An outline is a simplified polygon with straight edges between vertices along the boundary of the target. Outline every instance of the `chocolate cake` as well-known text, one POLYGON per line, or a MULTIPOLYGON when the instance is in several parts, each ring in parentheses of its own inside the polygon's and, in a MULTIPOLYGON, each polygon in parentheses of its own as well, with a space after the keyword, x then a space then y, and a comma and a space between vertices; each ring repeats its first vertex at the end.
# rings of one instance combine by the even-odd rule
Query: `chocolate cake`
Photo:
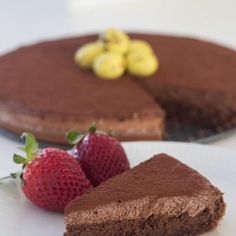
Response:
POLYGON ((65 211, 65 221, 67 231, 64 236, 84 236, 88 235, 101 236, 112 235, 116 236, 127 235, 184 236, 196 235, 212 229, 216 226, 220 218, 224 215, 225 205, 223 198, 223 194, 204 177, 194 170, 175 159, 165 154, 160 154, 124 173, 106 181, 86 194, 77 198, 69 204, 65 211))
POLYGON ((96 122, 99 128, 106 131, 113 130, 113 134, 122 140, 155 139, 163 139, 165 122, 165 112, 167 116, 167 125, 171 120, 181 125, 188 122, 205 126, 218 130, 236 127, 236 55, 235 51, 210 43, 188 38, 142 34, 130 34, 133 38, 146 40, 151 44, 160 62, 160 67, 156 74, 149 78, 136 78, 126 74, 120 79, 113 81, 106 81, 98 78, 90 71, 84 70, 75 65, 73 58, 76 49, 85 43, 96 39, 97 35, 86 36, 40 43, 31 46, 23 47, 0 57, 0 125, 15 132, 31 131, 39 138, 47 141, 64 142, 64 133, 70 129, 85 131, 92 121, 96 122))

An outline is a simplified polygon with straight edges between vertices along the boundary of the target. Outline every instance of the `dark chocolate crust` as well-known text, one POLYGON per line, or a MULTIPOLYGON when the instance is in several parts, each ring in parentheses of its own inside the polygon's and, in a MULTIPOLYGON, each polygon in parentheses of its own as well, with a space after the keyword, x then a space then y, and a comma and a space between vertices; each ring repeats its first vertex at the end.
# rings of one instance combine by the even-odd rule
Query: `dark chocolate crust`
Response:
POLYGON ((204 177, 194 170, 175 159, 165 154, 159 154, 132 169, 125 172, 104 182, 99 186, 91 190, 86 194, 75 199, 68 205, 65 211, 65 219, 67 232, 66 236, 89 235, 155 235, 159 236, 170 235, 195 235, 214 228, 219 220, 223 216, 225 209, 225 204, 223 200, 223 194, 204 177))
POLYGON ((202 233, 206 232, 216 227, 220 218, 221 218, 224 213, 225 204, 224 203, 223 198, 221 198, 215 202, 214 210, 212 214, 207 208, 200 212, 197 216, 193 217, 189 217, 188 214, 184 213, 177 217, 170 217, 163 215, 153 215, 146 219, 140 218, 140 219, 115 222, 109 222, 101 224, 84 225, 77 227, 68 228, 68 231, 63 235, 66 236, 128 236, 193 236, 198 235, 202 233))

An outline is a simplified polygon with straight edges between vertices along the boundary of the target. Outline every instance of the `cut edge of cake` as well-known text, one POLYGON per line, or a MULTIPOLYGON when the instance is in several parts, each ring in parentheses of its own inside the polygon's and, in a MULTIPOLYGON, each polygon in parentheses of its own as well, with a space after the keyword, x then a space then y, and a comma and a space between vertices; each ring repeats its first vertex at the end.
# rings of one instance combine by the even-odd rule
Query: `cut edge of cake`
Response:
POLYGON ((40 140, 65 144, 66 143, 65 134, 70 130, 78 130, 82 132, 86 132, 88 128, 95 121, 98 129, 118 138, 120 141, 137 140, 160 140, 164 138, 165 134, 165 112, 157 105, 151 109, 152 111, 145 112, 139 114, 135 114, 131 117, 120 120, 116 118, 101 118, 97 119, 95 118, 83 119, 75 117, 68 119, 58 116, 52 116, 48 115, 46 120, 43 115, 33 115, 35 114, 28 115, 23 112, 17 112, 13 111, 4 105, 0 103, 1 114, 0 119, 1 126, 11 131, 21 134, 22 130, 33 132, 37 137, 40 140))

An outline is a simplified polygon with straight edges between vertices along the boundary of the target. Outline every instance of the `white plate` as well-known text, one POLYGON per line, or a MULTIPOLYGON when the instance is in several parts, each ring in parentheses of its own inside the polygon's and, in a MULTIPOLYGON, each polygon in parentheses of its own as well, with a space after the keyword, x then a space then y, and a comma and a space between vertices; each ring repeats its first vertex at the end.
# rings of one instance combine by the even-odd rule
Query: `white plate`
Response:
MULTIPOLYGON (((129 157, 131 164, 135 165, 149 158, 154 154, 164 152, 174 156, 185 163, 199 171, 208 178, 225 193, 225 198, 227 205, 226 215, 221 222, 217 229, 204 235, 213 236, 236 236, 236 223, 235 225, 236 216, 236 152, 202 145, 166 142, 130 142, 128 143, 123 143, 129 157)), ((0 235, 7 236, 62 236, 64 231, 63 219, 63 215, 48 212, 40 209, 31 204, 22 194, 20 188, 12 181, 0 184, 0 235)), ((6 157, 2 157, 0 160, 0 170, 1 175, 12 168, 11 160, 6 157)))

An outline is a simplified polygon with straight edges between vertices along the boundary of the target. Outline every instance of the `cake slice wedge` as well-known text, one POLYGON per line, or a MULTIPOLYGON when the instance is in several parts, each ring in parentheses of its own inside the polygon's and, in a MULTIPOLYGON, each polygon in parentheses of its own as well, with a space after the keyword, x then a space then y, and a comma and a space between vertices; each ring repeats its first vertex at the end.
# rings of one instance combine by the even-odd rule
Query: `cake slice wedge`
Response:
POLYGON ((118 176, 111 178, 81 197, 77 198, 68 205, 65 211, 65 221, 67 231, 64 236, 107 236, 135 235, 162 236, 180 236, 197 235, 206 231, 213 229, 224 214, 225 210, 225 204, 223 198, 223 194, 204 177, 194 170, 172 157, 165 154, 159 154, 118 176))

